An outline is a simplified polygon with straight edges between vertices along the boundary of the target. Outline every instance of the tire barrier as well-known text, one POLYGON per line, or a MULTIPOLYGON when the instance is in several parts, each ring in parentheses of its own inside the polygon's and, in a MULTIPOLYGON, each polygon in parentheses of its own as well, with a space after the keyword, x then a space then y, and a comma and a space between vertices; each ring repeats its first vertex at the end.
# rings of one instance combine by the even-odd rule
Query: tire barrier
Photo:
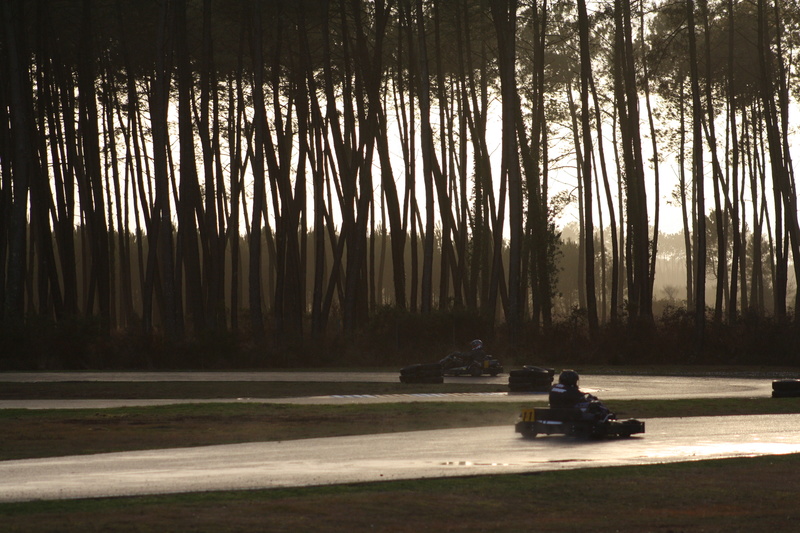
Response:
POLYGON ((509 390, 512 392, 548 392, 551 388, 555 371, 554 369, 526 365, 521 369, 517 369, 509 371, 509 390))
POLYGON ((416 364, 410 365, 401 369, 399 378, 401 383, 413 383, 436 384, 440 384, 444 382, 441 363, 432 363, 430 364, 416 364))
POLYGON ((773 381, 772 386, 772 397, 775 398, 796 397, 800 397, 800 379, 782 379, 773 381))

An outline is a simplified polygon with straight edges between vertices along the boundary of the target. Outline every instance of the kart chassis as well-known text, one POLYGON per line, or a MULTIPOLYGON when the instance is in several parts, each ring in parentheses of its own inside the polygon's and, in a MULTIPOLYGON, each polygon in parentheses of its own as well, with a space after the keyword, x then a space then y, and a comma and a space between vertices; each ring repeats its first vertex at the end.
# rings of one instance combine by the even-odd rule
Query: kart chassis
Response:
POLYGON ((577 408, 532 408, 523 410, 515 427, 516 432, 521 433, 524 438, 533 438, 541 434, 549 435, 558 434, 575 437, 590 438, 615 437, 630 437, 631 435, 645 432, 645 422, 634 419, 618 420, 612 415, 600 419, 577 408))

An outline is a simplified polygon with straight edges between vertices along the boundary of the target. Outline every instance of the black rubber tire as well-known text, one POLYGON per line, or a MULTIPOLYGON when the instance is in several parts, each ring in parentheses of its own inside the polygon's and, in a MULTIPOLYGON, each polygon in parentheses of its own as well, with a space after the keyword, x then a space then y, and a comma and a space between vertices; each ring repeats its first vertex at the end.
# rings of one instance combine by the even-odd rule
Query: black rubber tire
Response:
POLYGON ((800 392, 800 379, 783 379, 779 380, 772 381, 772 387, 773 391, 795 391, 800 392))
POLYGON ((401 376, 415 375, 419 374, 422 366, 421 364, 414 364, 402 368, 400 371, 401 376))
POLYGON ((476 365, 471 366, 469 370, 470 370, 470 375, 473 377, 479 377, 483 374, 482 369, 479 365, 475 364, 476 365))
POLYGON ((555 369, 552 368, 540 367, 533 365, 524 365, 522 369, 548 373, 551 377, 555 375, 555 369))
POLYGON ((441 364, 437 363, 432 363, 430 364, 423 364, 420 371, 423 375, 432 376, 442 376, 442 368, 441 364))
POLYGON ((540 376, 543 378, 552 379, 552 374, 547 371, 543 369, 524 368, 522 369, 516 369, 509 371, 509 376, 520 377, 540 376))
POLYGON ((549 392, 551 386, 531 383, 509 383, 509 390, 512 392, 549 392))
POLYGON ((441 376, 422 376, 416 375, 414 376, 400 376, 400 382, 408 384, 440 384, 444 382, 444 378, 441 376))
POLYGON ((400 374, 404 376, 442 376, 442 366, 438 363, 433 363, 431 364, 415 364, 405 367, 400 370, 400 374))
POLYGON ((800 397, 800 391, 784 390, 772 390, 772 398, 783 398, 800 397))
POLYGON ((512 375, 514 376, 509 376, 509 383, 522 383, 545 384, 551 385, 552 381, 549 377, 536 375, 526 376, 512 375))

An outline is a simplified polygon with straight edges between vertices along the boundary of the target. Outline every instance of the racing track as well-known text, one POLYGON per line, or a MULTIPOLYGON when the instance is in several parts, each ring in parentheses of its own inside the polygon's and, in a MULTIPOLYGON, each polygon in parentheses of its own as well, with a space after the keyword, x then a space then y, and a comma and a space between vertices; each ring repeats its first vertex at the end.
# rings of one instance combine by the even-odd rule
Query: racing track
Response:
POLYGON ((426 431, 266 443, 257 443, 0 462, 0 501, 97 497, 214 490, 248 489, 470 475, 519 473, 573 468, 661 463, 717 458, 800 452, 800 415, 662 419, 647 419, 647 434, 626 439, 599 441, 581 441, 555 436, 524 440, 509 426, 426 431))
MULTIPOLYGON (((725 397, 767 397, 771 395, 771 379, 766 377, 665 376, 587 375, 581 379, 581 388, 605 400, 642 399, 720 398, 725 397)), ((119 381, 137 382, 212 381, 296 381, 319 382, 398 382, 398 372, 369 372, 357 373, 335 372, 136 372, 121 373, 71 372, 67 373, 0 373, 0 382, 119 381)), ((427 401, 501 401, 514 402, 538 396, 525 393, 486 393, 480 394, 464 394, 327 396, 277 399, 241 398, 202 400, 0 400, 0 409, 19 408, 93 408, 158 405, 180 403, 223 402, 253 402, 315 404, 365 403, 427 401)), ((496 377, 445 377, 447 383, 479 383, 508 385, 507 374, 496 377)))
MULTIPOLYGON (((524 440, 512 430, 515 413, 510 413, 508 426, 411 432, 388 434, 119 453, 0 462, 0 501, 14 501, 277 487, 434 477, 531 472, 584 467, 611 466, 800 452, 800 415, 704 417, 677 419, 647 419, 647 433, 627 439, 586 442, 555 436, 524 440)), ((595 390, 603 399, 628 398, 640 387, 663 397, 689 397, 693 390, 715 390, 743 398, 769 395, 771 380, 712 378, 714 386, 689 378, 586 376, 582 381, 587 390, 595 390)), ((318 398, 313 401, 397 401, 386 398, 318 398)), ((520 395, 488 395, 487 400, 520 401, 520 395)), ((0 375, 0 381, 8 381, 8 375, 0 375)))

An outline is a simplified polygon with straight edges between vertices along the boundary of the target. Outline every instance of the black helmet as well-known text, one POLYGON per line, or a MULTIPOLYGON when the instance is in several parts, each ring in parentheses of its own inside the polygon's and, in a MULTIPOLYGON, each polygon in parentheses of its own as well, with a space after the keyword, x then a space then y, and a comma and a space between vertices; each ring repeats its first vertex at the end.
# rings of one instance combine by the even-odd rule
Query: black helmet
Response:
POLYGON ((471 347, 474 351, 483 347, 483 343, 480 339, 476 339, 471 342, 471 347))
POLYGON ((568 386, 576 386, 579 380, 579 376, 577 372, 573 370, 563 370, 559 376, 559 383, 568 386))

